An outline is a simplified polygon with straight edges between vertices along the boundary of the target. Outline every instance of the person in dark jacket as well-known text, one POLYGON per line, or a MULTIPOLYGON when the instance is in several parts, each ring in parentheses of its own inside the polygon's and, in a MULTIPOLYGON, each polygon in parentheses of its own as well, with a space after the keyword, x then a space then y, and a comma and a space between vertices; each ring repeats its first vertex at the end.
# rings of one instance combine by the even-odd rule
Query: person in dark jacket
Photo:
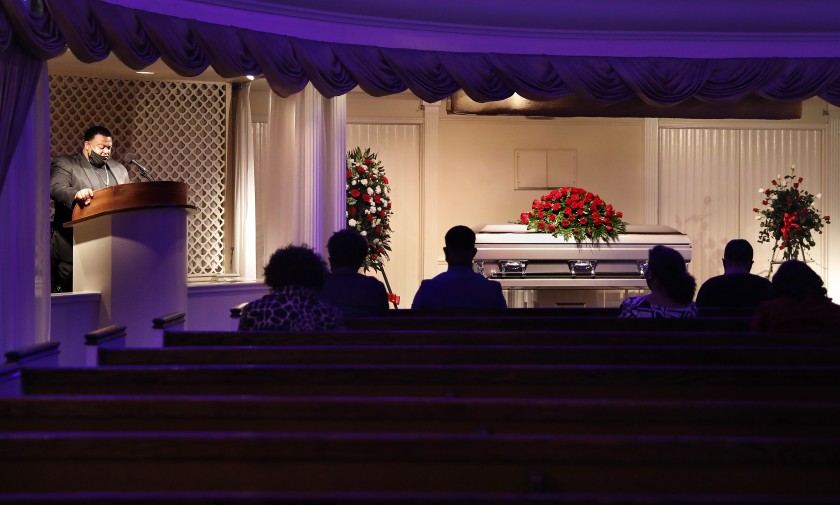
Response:
POLYGON ((369 252, 367 240, 355 229, 349 228, 334 232, 327 244, 331 272, 326 278, 325 284, 320 294, 324 301, 341 309, 346 317, 368 317, 385 315, 388 310, 388 294, 384 284, 377 279, 359 272, 369 252))
POLYGON ((710 278, 702 284, 697 294, 696 304, 701 307, 754 308, 770 297, 771 282, 766 278, 750 273, 753 263, 753 249, 749 242, 743 239, 733 239, 726 244, 722 261, 724 269, 724 274, 710 278))

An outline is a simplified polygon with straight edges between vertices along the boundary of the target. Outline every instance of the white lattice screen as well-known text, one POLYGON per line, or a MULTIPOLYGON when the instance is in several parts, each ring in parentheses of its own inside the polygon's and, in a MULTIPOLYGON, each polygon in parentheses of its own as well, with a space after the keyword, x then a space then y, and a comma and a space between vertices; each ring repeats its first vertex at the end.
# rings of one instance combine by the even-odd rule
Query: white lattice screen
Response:
MULTIPOLYGON (((197 213, 188 220, 188 275, 208 275, 225 273, 226 251, 224 234, 227 150, 227 121, 230 110, 230 84, 204 82, 120 80, 57 75, 50 77, 50 145, 52 157, 75 152, 81 149, 83 132, 92 125, 103 125, 111 130, 114 140, 114 158, 128 166, 125 153, 136 153, 137 157, 157 180, 183 181, 190 186, 190 201, 198 207, 197 213)), ((131 169, 134 182, 142 182, 131 169)))

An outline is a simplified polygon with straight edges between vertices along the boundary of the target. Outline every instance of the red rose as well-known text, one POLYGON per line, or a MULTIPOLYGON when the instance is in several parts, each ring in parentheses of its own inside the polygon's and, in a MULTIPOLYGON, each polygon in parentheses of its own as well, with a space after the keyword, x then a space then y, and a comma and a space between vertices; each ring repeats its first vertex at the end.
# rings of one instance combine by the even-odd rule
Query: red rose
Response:
POLYGON ((389 184, 388 178, 387 177, 383 175, 382 177, 384 184, 389 184))
POLYGON ((548 216, 548 220, 551 221, 555 221, 556 219, 556 215, 552 214, 549 214, 548 216))
POLYGON ((768 201, 767 200, 763 200, 762 203, 764 205, 768 205, 768 201))
POLYGON ((552 210, 556 211, 560 209, 561 205, 560 203, 554 203, 551 208, 552 208, 552 210))
POLYGON ((371 165, 373 163, 371 159, 367 158, 364 159, 364 164, 367 165, 371 165))
POLYGON ((802 183, 801 182, 803 181, 803 177, 799 177, 798 180, 798 182, 802 183))
POLYGON ((759 209, 757 208, 753 208, 753 212, 759 212, 759 209))
POLYGON ((375 230, 377 234, 381 234, 383 230, 384 229, 380 226, 376 226, 375 229, 375 230))
POLYGON ((774 186, 778 184, 776 180, 772 180, 771 182, 774 186))
POLYGON ((578 215, 582 215, 584 214, 584 210, 582 209, 578 209, 576 213, 578 215))
POLYGON ((356 212, 357 212, 355 207, 349 209, 348 214, 351 215, 351 216, 356 214, 356 212))
POLYGON ((520 222, 523 224, 528 224, 529 220, 529 216, 528 213, 522 213, 520 216, 520 222))
POLYGON ((554 232, 556 229, 556 225, 552 223, 548 225, 548 229, 550 232, 554 232))
POLYGON ((360 193, 358 189, 352 189, 351 191, 351 195, 355 198, 359 197, 360 195, 360 193))
POLYGON ((387 214, 385 210, 383 210, 380 212, 380 216, 383 218, 386 217, 386 213, 387 214))
POLYGON ((352 178, 352 174, 351 170, 347 169, 346 172, 346 178, 352 178))
POLYGON ((362 199, 366 202, 368 202, 371 200, 371 196, 369 194, 365 193, 366 194, 362 195, 362 199))
POLYGON ((799 183, 794 183, 793 185, 794 189, 798 189, 799 185, 799 183))
POLYGON ((608 232, 612 231, 613 229, 613 227, 609 225, 606 225, 605 227, 608 232))
POLYGON ((545 217, 545 213, 542 211, 541 211, 537 213, 537 217, 541 219, 543 219, 545 217))
POLYGON ((561 226, 565 228, 567 228, 571 225, 570 224, 569 220, 565 219, 564 218, 561 222, 561 226))
POLYGON ((539 229, 545 229, 546 225, 544 222, 539 222, 537 226, 538 226, 539 229))
POLYGON ((831 218, 827 215, 825 216, 824 217, 825 221, 829 221, 830 219, 831 218))
POLYGON ((771 194, 771 190, 770 189, 766 189, 765 192, 766 195, 770 195, 771 194))
POLYGON ((372 222, 374 218, 375 217, 371 214, 368 214, 366 219, 368 220, 366 221, 372 222))
POLYGON ((381 197, 379 195, 375 195, 373 198, 375 202, 379 203, 381 201, 381 197))
POLYGON ((587 219, 585 218, 582 218, 578 220, 581 225, 586 225, 587 223, 587 219))
POLYGON ((566 207, 564 210, 564 214, 567 216, 569 216, 572 214, 572 210, 571 207, 566 207))
POLYGON ((621 218, 623 217, 623 213, 619 211, 615 213, 616 217, 621 218))

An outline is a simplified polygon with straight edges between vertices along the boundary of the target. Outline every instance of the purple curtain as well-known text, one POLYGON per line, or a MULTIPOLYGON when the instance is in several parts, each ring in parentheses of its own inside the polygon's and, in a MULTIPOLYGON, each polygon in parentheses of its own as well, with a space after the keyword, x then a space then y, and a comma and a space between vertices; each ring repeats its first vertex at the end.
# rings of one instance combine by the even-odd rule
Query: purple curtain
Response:
POLYGON ((0 190, 4 187, 7 174, 20 137, 23 126, 27 118, 44 62, 34 58, 20 49, 11 39, 0 53, 0 190))
POLYGON ((280 35, 216 25, 129 9, 95 0, 55 0, 47 3, 48 9, 41 17, 32 17, 21 0, 0 0, 0 52, 12 35, 27 52, 42 60, 58 55, 67 45, 82 62, 100 61, 113 51, 127 66, 139 70, 160 58, 182 76, 195 76, 211 66, 224 77, 262 73, 274 91, 284 97, 301 91, 309 81, 326 97, 339 96, 358 86, 374 97, 410 90, 425 101, 438 101, 461 89, 472 99, 483 102, 501 100, 515 93, 532 100, 548 100, 575 94, 608 106, 636 97, 649 104, 668 107, 693 98, 709 102, 731 103, 752 95, 779 101, 800 101, 816 96, 840 107, 840 58, 755 58, 747 59, 575 57, 569 56, 459 53, 383 48, 302 40, 280 35))

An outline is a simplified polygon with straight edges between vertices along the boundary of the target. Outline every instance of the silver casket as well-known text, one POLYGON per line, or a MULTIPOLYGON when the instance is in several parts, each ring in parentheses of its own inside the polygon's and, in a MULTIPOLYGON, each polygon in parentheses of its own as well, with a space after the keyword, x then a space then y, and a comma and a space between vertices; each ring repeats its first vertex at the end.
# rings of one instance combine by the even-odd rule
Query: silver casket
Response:
POLYGON ((620 235, 615 242, 581 243, 527 229, 526 225, 514 224, 485 226, 476 236, 477 253, 474 260, 475 269, 488 278, 498 281, 507 289, 584 288, 608 289, 647 288, 644 276, 649 250, 656 245, 665 245, 675 249, 684 257, 687 263, 691 260, 691 243, 688 236, 669 227, 657 225, 627 225, 627 233, 620 235))

